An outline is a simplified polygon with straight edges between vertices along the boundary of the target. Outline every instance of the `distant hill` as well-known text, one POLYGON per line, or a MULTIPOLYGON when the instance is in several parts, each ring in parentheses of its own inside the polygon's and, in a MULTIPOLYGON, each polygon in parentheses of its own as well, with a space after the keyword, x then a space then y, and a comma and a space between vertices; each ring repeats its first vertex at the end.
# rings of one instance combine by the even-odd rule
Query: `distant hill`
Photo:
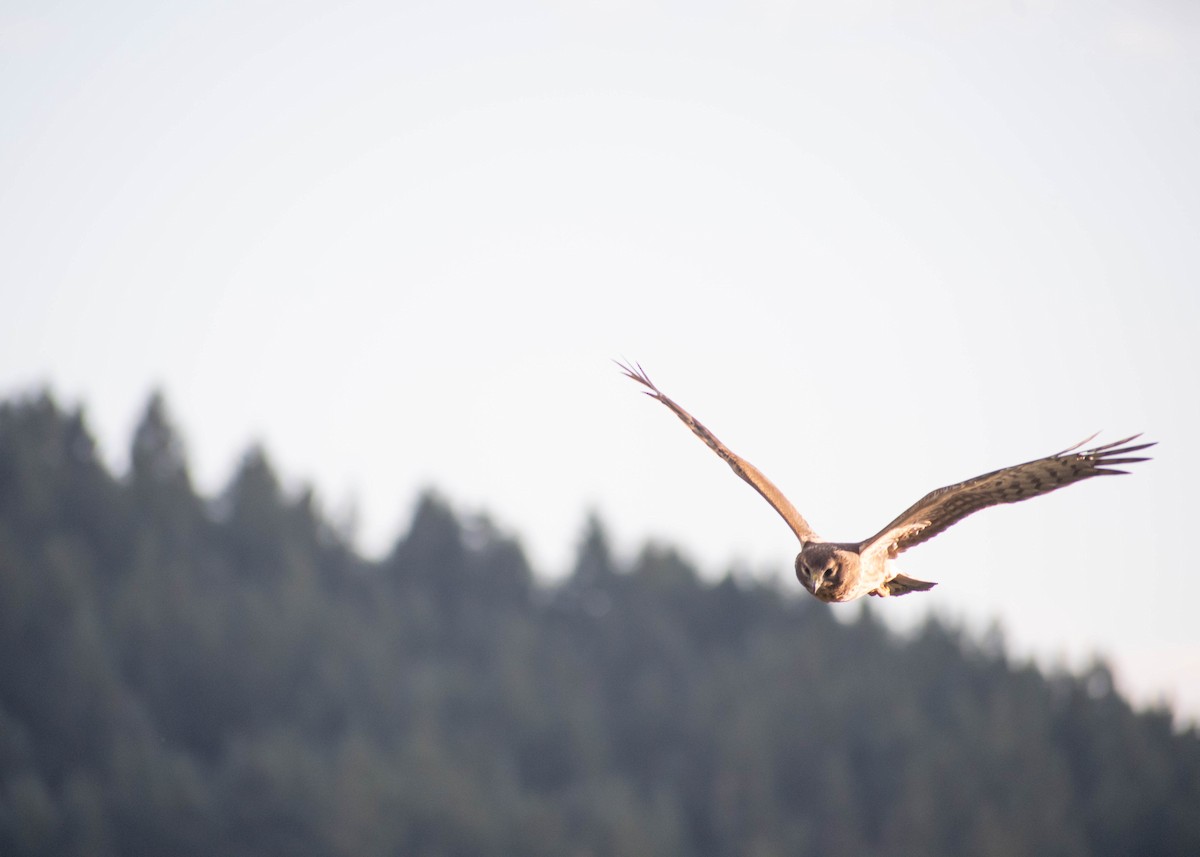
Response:
POLYGON ((0 405, 0 855, 412 855, 416 857, 647 855, 898 855, 1200 855, 1200 736, 1174 732, 1169 710, 1134 711, 1116 692, 1102 663, 1082 675, 1047 675, 1009 662, 1000 644, 931 622, 909 639, 896 639, 867 612, 848 624, 802 592, 729 578, 709 584, 672 549, 650 545, 628 566, 613 559, 600 521, 586 523, 573 572, 554 587, 535 579, 518 544, 484 519, 463 519, 433 493, 422 497, 408 532, 379 563, 360 558, 323 516, 310 492, 286 495, 263 450, 251 450, 219 497, 198 497, 161 397, 152 397, 132 440, 129 473, 113 475, 98 459, 84 418, 42 395, 0 405))

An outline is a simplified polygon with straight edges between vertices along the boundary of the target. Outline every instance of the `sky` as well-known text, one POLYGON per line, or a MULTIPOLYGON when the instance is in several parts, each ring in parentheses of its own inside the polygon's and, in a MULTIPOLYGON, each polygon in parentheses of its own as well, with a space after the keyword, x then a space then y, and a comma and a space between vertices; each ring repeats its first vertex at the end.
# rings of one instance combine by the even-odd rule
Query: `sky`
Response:
POLYGON ((862 540, 930 489, 1064 448, 1100 429, 1109 441, 1140 431, 1161 443, 1132 476, 1089 481, 1031 502, 984 511, 901 558, 904 572, 941 583, 933 592, 870 605, 902 632, 933 614, 975 629, 1001 628, 1015 656, 1055 670, 1105 658, 1138 704, 1173 703, 1184 720, 1200 720, 1200 626, 1195 607, 1196 562, 1177 553, 1196 524, 1200 400, 1200 6, 1183 0, 1017 0, 593 2, 14 2, 0 3, 0 397, 50 388, 65 407, 82 406, 107 461, 122 473, 129 439, 152 390, 163 391, 202 492, 218 494, 251 444, 262 444, 291 491, 307 483, 368 555, 380 555, 404 532, 420 491, 433 487, 465 515, 485 514, 522 542, 538 574, 551 580, 568 571, 588 514, 599 514, 624 557, 650 539, 675 546, 706 573, 790 580, 796 542, 777 516, 663 408, 639 394, 610 361, 637 360, 663 389, 781 487, 819 533, 832 540, 862 540))

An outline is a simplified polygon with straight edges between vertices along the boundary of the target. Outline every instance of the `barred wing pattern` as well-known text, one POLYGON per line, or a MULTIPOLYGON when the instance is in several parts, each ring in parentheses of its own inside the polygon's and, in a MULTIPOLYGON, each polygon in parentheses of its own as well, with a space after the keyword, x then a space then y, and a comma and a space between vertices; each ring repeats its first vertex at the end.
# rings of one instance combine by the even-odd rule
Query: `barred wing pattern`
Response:
POLYGON ((799 539, 802 545, 820 540, 806 521, 776 486, 755 467, 732 452, 702 424, 657 388, 639 364, 632 366, 614 360, 623 371, 625 375, 648 389, 643 392, 670 408, 683 423, 725 461, 738 476, 753 487, 780 515, 799 539))
POLYGON ((1078 448, 1093 439, 1094 435, 1063 451, 1043 458, 994 471, 963 482, 932 491, 891 522, 878 533, 860 544, 860 550, 884 547, 891 557, 937 535, 974 512, 995 505, 1019 502, 1095 476, 1124 474, 1128 472, 1112 466, 1149 460, 1132 454, 1153 446, 1152 442, 1130 445, 1141 434, 1075 453, 1078 448))

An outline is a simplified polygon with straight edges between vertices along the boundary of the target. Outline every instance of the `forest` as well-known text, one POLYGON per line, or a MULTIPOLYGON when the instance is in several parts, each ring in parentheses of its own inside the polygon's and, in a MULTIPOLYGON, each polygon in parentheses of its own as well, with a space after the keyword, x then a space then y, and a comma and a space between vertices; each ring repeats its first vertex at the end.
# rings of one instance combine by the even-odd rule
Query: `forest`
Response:
POLYGON ((1048 673, 1010 658, 999 635, 974 635, 936 619, 901 637, 865 608, 842 619, 798 588, 734 576, 703 575, 671 547, 650 543, 627 562, 615 558, 601 520, 583 519, 573 568, 551 582, 530 568, 518 541, 481 515, 462 515, 433 490, 421 496, 407 530, 381 559, 366 559, 323 512, 312 490, 286 491, 263 448, 250 448, 226 488, 209 498, 194 489, 182 443, 161 395, 151 396, 131 440, 128 472, 114 474, 99 456, 84 413, 41 391, 0 404, 0 855, 398 855, 424 857, 683 855, 771 857, 866 855, 1097 856, 1200 855, 1200 734, 1175 727, 1168 709, 1138 710, 1116 692, 1103 661, 1080 673, 1048 673))

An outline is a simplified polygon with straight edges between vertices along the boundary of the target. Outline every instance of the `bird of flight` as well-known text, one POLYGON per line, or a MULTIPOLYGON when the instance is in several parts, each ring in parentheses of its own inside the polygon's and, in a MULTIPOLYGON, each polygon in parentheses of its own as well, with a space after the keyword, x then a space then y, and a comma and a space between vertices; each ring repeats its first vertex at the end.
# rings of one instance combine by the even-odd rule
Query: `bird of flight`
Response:
POLYGON ((640 365, 618 364, 628 377, 647 388, 644 392, 665 405, 775 509, 799 539, 802 547, 794 562, 797 578, 812 595, 825 602, 847 602, 865 595, 890 596, 930 590, 936 583, 914 579, 896 570, 892 562, 898 554, 935 536, 967 516, 989 506, 1022 501, 1095 476, 1127 473, 1112 466, 1149 460, 1130 455, 1155 445, 1151 443, 1130 444, 1138 435, 1090 449, 1076 451, 1096 435, 1058 453, 1040 459, 1008 467, 930 492, 870 538, 854 543, 827 542, 818 536, 782 492, 755 467, 732 452, 693 416, 656 388, 640 365))

